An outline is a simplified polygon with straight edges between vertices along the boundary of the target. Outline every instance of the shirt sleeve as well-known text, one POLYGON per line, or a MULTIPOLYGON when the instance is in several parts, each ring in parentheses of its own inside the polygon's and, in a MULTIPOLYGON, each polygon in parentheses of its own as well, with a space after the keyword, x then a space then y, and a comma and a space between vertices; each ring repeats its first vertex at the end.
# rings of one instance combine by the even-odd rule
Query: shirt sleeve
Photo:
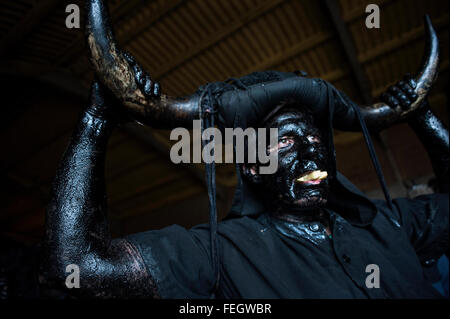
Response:
POLYGON ((406 232, 418 255, 421 262, 425 264, 430 261, 439 259, 440 256, 448 250, 449 232, 449 198, 448 194, 432 194, 417 197, 413 199, 402 198, 393 200, 400 214, 400 221, 406 232))
POLYGON ((202 298, 210 298, 213 291, 214 283, 214 277, 209 248, 209 232, 207 227, 198 226, 188 230, 178 225, 174 225, 160 230, 154 230, 127 236, 126 239, 138 249, 142 256, 148 271, 154 280, 161 298, 179 299, 202 298))

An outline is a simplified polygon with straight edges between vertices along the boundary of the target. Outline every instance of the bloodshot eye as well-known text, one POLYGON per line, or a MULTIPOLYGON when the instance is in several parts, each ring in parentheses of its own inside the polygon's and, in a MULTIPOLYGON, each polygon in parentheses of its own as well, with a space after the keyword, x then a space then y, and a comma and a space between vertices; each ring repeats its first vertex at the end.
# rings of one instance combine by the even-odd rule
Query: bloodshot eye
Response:
POLYGON ((308 141, 312 143, 320 143, 320 138, 316 136, 312 135, 308 135, 310 136, 307 136, 308 141))

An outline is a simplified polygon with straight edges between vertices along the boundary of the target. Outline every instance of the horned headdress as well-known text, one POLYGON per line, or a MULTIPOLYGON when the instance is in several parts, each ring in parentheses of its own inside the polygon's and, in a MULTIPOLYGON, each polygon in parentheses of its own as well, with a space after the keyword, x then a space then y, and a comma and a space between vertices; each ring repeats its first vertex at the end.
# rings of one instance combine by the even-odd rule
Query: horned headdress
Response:
MULTIPOLYGON (((421 107, 432 85, 437 77, 439 60, 439 42, 429 17, 425 16, 425 25, 427 40, 422 67, 416 75, 414 90, 418 97, 408 110, 402 110, 400 105, 396 109, 384 103, 378 103, 360 108, 324 80, 303 77, 293 73, 269 72, 267 78, 250 84, 238 79, 228 83, 220 82, 204 86, 193 95, 182 97, 173 97, 162 94, 152 94, 159 89, 152 81, 140 82, 142 70, 134 59, 118 48, 110 25, 107 8, 102 0, 87 0, 87 20, 86 34, 91 61, 97 77, 123 104, 136 121, 158 128, 191 127, 193 119, 202 119, 204 128, 213 126, 215 118, 219 127, 244 127, 256 125, 277 106, 288 100, 297 102, 301 105, 311 106, 314 113, 320 114, 331 127, 358 130, 362 130, 388 204, 392 205, 366 125, 370 128, 390 126, 409 113, 421 107)), ((211 252, 216 275, 219 276, 219 266, 216 237, 217 226, 215 196, 215 173, 214 164, 207 164, 206 175, 210 207, 211 252)), ((238 169, 238 185, 234 201, 238 203, 240 215, 251 215, 255 209, 244 208, 250 201, 244 200, 246 191, 245 187, 241 182, 238 169)), ((334 150, 332 133, 330 128, 329 146, 334 150)))

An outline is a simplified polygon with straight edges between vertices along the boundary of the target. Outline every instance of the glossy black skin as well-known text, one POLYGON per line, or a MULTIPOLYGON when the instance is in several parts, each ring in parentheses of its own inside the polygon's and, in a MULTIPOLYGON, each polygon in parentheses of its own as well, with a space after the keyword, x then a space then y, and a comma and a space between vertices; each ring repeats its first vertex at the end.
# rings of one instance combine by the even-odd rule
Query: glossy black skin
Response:
POLYGON ((429 154, 432 165, 437 181, 438 191, 442 193, 449 193, 449 137, 447 128, 433 113, 428 107, 419 111, 418 115, 409 119, 408 123, 410 126, 416 133, 429 154))
MULTIPOLYGON (((448 128, 434 115, 429 106, 426 100, 422 107, 418 110, 404 119, 414 131, 426 149, 431 161, 436 178, 438 182, 438 191, 444 193, 449 193, 449 141, 448 128)), ((416 100, 417 94, 413 91, 416 86, 416 81, 409 76, 405 76, 404 80, 399 82, 397 85, 389 87, 388 91, 381 96, 382 100, 393 107, 399 106, 405 110, 416 100)))
MULTIPOLYGON (((441 120, 434 115, 429 106, 428 101, 425 101, 424 106, 412 115, 406 118, 405 120, 417 135, 425 148, 430 158, 435 175, 437 180, 438 192, 445 193, 449 193, 449 139, 448 128, 443 124, 441 120)), ((415 81, 406 78, 399 90, 394 87, 390 87, 388 91, 391 94, 383 96, 395 105, 398 102, 403 108, 407 108, 410 102, 414 99, 414 95, 408 94, 415 81)))
MULTIPOLYGON (((94 83, 91 94, 91 103, 83 114, 58 170, 53 189, 52 199, 48 206, 46 218, 46 233, 43 244, 44 250, 41 263, 40 280, 42 284, 61 289, 68 293, 84 297, 115 298, 158 297, 154 279, 147 272, 142 258, 136 248, 124 239, 112 239, 108 230, 104 170, 107 142, 112 131, 119 123, 127 120, 117 100, 98 83, 94 83), (67 274, 65 270, 68 264, 77 264, 80 268, 80 289, 66 289, 65 284, 67 274)), ((304 136, 314 135, 320 138, 320 134, 307 116, 296 113, 279 115, 268 125, 278 125, 282 131, 287 129, 297 143, 281 151, 280 172, 271 177, 264 184, 273 184, 267 190, 267 195, 279 199, 278 204, 289 209, 284 219, 298 221, 298 216, 310 216, 309 220, 317 220, 326 227, 327 223, 318 209, 322 203, 315 198, 326 199, 327 184, 307 189, 294 185, 293 179, 306 170, 312 168, 322 169, 326 159, 326 151, 321 143, 312 143, 304 136), (308 199, 300 207, 295 201, 302 198, 308 199)), ((448 132, 429 110, 410 120, 412 126, 433 158, 447 160, 433 160, 436 177, 447 176, 447 183, 442 182, 442 187, 448 187, 448 157, 449 153, 448 132)), ((323 234, 317 232, 316 239, 324 238, 323 234)), ((402 99, 394 94, 395 98, 402 99)))
POLYGON ((46 222, 46 232, 44 241, 40 275, 40 282, 44 285, 64 290, 68 293, 84 297, 112 298, 157 297, 156 288, 147 272, 142 258, 134 246, 123 239, 112 239, 108 229, 104 169, 107 144, 109 137, 115 126, 125 119, 115 98, 98 83, 92 85, 90 106, 83 113, 69 146, 58 169, 53 189, 53 195, 47 209, 46 222), (65 281, 68 274, 65 270, 68 264, 77 264, 80 269, 80 289, 66 289, 65 281))

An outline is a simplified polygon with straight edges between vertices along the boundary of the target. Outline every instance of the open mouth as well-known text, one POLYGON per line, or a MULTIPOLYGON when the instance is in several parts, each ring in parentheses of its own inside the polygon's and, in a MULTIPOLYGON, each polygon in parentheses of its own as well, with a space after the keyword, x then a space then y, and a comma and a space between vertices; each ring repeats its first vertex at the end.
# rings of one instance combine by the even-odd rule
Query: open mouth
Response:
POLYGON ((296 182, 308 185, 316 185, 321 183, 321 181, 327 178, 328 174, 326 171, 314 170, 316 171, 307 172, 296 179, 296 182))

